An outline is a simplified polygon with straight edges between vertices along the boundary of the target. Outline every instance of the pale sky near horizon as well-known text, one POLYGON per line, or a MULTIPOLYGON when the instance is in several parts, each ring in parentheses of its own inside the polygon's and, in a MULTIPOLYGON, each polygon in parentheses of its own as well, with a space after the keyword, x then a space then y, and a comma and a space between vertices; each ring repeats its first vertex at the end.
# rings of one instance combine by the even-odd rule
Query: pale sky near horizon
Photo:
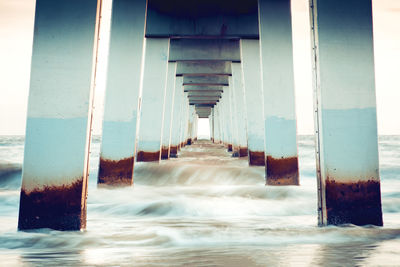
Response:
MULTIPOLYGON (((0 0, 0 135, 25 134, 26 115, 29 86, 30 65, 32 44, 35 0, 0 0)), ((378 121, 378 130, 380 134, 400 134, 400 0, 373 0, 374 22, 376 85, 378 121)), ((313 134, 313 102, 309 21, 308 0, 292 0, 294 65, 295 75, 296 101, 298 134, 313 134)), ((100 134, 106 73, 110 12, 111 8, 111 0, 104 0, 103 13, 100 38, 100 44, 97 86, 95 94, 94 134, 100 134)))

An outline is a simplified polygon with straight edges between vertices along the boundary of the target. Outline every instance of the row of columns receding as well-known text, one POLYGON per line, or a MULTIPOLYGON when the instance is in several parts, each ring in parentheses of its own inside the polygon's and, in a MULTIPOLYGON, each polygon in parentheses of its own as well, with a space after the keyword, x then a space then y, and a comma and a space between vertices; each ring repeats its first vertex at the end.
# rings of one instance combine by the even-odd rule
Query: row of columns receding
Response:
MULTIPOLYGON (((114 0, 112 15, 110 44, 98 184, 131 185, 135 161, 157 161, 178 155, 179 148, 196 139, 198 117, 210 119, 212 142, 225 144, 236 156, 248 156, 250 165, 264 165, 267 185, 299 185, 297 145, 290 1, 258 0, 258 22, 259 38, 232 37, 184 38, 145 37, 146 1, 130 1, 114 0)), ((89 171, 89 158, 101 1, 57 1, 43 0, 36 3, 35 31, 32 58, 32 66, 18 229, 29 229, 46 227, 63 230, 85 229, 87 187, 89 171)), ((382 225, 375 95, 371 1, 358 1, 310 0, 310 6, 314 76, 315 118, 319 225, 346 223, 382 225)))

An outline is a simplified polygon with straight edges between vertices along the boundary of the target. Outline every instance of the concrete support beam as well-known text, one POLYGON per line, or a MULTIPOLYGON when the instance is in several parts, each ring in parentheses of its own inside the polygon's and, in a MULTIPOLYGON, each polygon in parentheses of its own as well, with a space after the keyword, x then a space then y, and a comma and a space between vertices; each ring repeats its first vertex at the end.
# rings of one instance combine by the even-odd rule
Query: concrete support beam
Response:
POLYGON ((185 88, 189 86, 189 85, 196 86, 228 86, 229 84, 229 80, 228 76, 184 76, 183 79, 183 84, 185 88))
POLYGON ((137 156, 137 161, 154 161, 158 162, 160 158, 161 141, 164 105, 164 100, 166 88, 168 61, 169 39, 165 38, 156 39, 148 38, 144 41, 146 46, 143 73, 142 98, 141 112, 138 141, 137 156))
POLYGON ((86 208, 90 138, 91 138, 92 111, 94 80, 96 69, 97 48, 101 1, 92 0, 84 1, 73 0, 63 1, 42 0, 36 2, 35 24, 31 68, 31 74, 23 169, 19 211, 18 230, 24 230, 42 228, 49 228, 59 230, 79 230, 86 227, 86 208))
POLYGON ((259 0, 259 25, 263 83, 264 106, 265 143, 266 177, 267 185, 299 185, 298 157, 297 148, 296 121, 294 89, 293 55, 292 38, 291 7, 290 0, 274 1, 276 0, 259 0))
POLYGON ((197 86, 188 84, 188 85, 184 87, 184 91, 187 92, 223 92, 223 90, 224 86, 200 86, 202 85, 197 86))
POLYGON ((317 175, 319 198, 319 223, 323 225, 332 224, 383 225, 382 216, 379 170, 374 65, 372 11, 371 0, 362 1, 352 0, 346 1, 324 0, 312 0, 311 5, 314 63, 315 113, 316 135, 317 175))
POLYGON ((148 0, 149 5, 147 11, 146 37, 189 37, 210 36, 220 38, 258 38, 257 7, 257 0, 237 1, 239 0, 199 1, 175 0, 173 2, 161 0, 148 0))
POLYGON ((232 74, 230 62, 228 61, 179 61, 177 66, 177 70, 176 74, 177 76, 188 75, 193 76, 197 75, 201 76, 210 75, 230 75, 232 74))
POLYGON ((239 147, 239 157, 244 157, 248 156, 247 139, 247 131, 246 104, 242 73, 241 64, 233 62, 232 64, 233 80, 233 87, 235 100, 236 104, 237 122, 238 139, 239 147))
POLYGON ((235 39, 199 39, 171 39, 171 44, 169 56, 169 61, 187 61, 208 60, 231 61, 240 61, 240 55, 239 40, 235 39))
POLYGON ((261 80, 260 51, 259 40, 248 40, 242 39, 241 42, 242 67, 245 92, 247 116, 247 129, 248 141, 249 165, 260 166, 265 166, 264 147, 264 137, 265 129, 264 131, 263 104, 264 106, 263 95, 261 80))
POLYGON ((201 97, 199 96, 208 97, 217 97, 221 98, 221 93, 223 92, 217 91, 188 91, 188 96, 189 98, 194 97, 201 97))
POLYGON ((161 155, 161 159, 164 160, 169 159, 170 153, 171 132, 174 101, 175 86, 176 76, 176 62, 168 62, 168 68, 167 83, 165 96, 164 107, 164 112, 163 127, 162 136, 161 155))
POLYGON ((119 185, 131 185, 133 182, 133 176, 135 149, 136 132, 138 101, 140 82, 142 55, 144 30, 146 3, 145 1, 137 1, 113 0, 109 55, 105 101, 102 139, 98 179, 98 184, 119 185))
POLYGON ((181 77, 176 77, 175 87, 174 100, 173 111, 171 131, 170 155, 170 157, 176 158, 178 154, 179 141, 180 133, 179 135, 181 118, 182 114, 182 109, 181 111, 182 106, 181 104, 183 100, 183 88, 182 84, 183 78, 181 77))

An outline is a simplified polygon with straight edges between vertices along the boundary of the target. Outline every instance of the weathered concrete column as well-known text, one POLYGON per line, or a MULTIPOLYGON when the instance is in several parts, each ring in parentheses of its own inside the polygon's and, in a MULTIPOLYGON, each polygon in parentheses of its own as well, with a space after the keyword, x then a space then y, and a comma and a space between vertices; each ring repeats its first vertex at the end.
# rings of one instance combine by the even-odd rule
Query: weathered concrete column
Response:
POLYGON ((37 0, 36 5, 35 24, 31 68, 31 74, 23 169, 19 213, 18 229, 23 230, 41 228, 49 228, 59 230, 79 230, 86 227, 86 205, 89 164, 89 150, 91 131, 94 79, 96 71, 97 46, 100 17, 101 1, 92 0, 84 1, 73 0, 65 1, 37 0))
POLYGON ((194 113, 193 120, 192 136, 193 143, 195 141, 197 141, 197 137, 198 125, 198 116, 195 111, 194 113))
POLYGON ((238 121, 237 123, 238 117, 236 105, 235 91, 235 87, 233 83, 233 78, 229 76, 229 82, 230 86, 229 90, 230 106, 230 120, 231 124, 232 140, 232 156, 235 157, 239 157, 239 147, 238 126, 238 121))
POLYGON ((277 1, 273 0, 259 0, 259 23, 262 71, 262 75, 264 102, 265 143, 266 177, 267 185, 298 185, 299 181, 296 127, 296 122, 294 88, 293 54, 292 39, 291 9, 290 0, 277 1))
POLYGON ((174 100, 171 132, 170 156, 176 158, 178 154, 178 150, 180 139, 180 125, 182 113, 181 112, 182 105, 181 104, 183 100, 183 87, 182 85, 183 81, 183 77, 176 77, 175 86, 174 100))
POLYGON ((214 121, 214 138, 213 142, 218 144, 218 142, 219 144, 221 139, 220 136, 219 117, 218 108, 219 110, 219 105, 215 105, 213 109, 214 121))
POLYGON ((264 113, 263 104, 263 96, 261 78, 260 51, 259 40, 241 39, 241 46, 242 67, 243 75, 243 81, 245 89, 246 106, 247 114, 247 133, 248 141, 249 165, 261 166, 265 166, 264 147, 264 126, 263 111, 264 113))
POLYGON ((209 116, 210 126, 210 139, 213 143, 214 142, 215 136, 215 123, 214 108, 212 108, 211 111, 210 118, 209 116))
POLYGON ((246 119, 247 121, 246 114, 246 103, 243 82, 243 78, 242 73, 241 64, 236 62, 232 62, 232 71, 233 85, 234 95, 236 103, 237 123, 238 138, 239 146, 239 157, 244 157, 248 156, 247 141, 247 126, 246 119))
POLYGON ((180 148, 183 148, 186 144, 187 131, 188 117, 189 110, 188 109, 188 93, 186 92, 183 93, 182 106, 182 117, 181 121, 180 138, 180 148))
POLYGON ((190 105, 189 108, 188 128, 187 140, 187 144, 190 145, 191 145, 194 140, 193 139, 194 120, 195 113, 195 109, 194 105, 190 105))
POLYGON ((383 225, 382 217, 378 154, 374 64, 372 14, 371 0, 361 1, 354 0, 342 1, 327 0, 321 1, 311 1, 311 13, 313 38, 314 62, 315 114, 316 135, 317 175, 319 198, 319 221, 320 225, 349 223, 359 225, 373 224, 379 226, 383 225))
POLYGON ((113 3, 107 79, 104 113, 102 140, 98 178, 98 184, 119 185, 131 185, 133 181, 133 176, 136 132, 138 101, 140 82, 142 55, 143 45, 146 1, 138 1, 114 0, 113 3))
POLYGON ((139 130, 137 154, 137 161, 160 161, 160 156, 163 115, 164 108, 163 107, 166 88, 167 70, 168 68, 169 38, 146 38, 145 43, 145 54, 143 74, 142 97, 141 113, 139 130))
POLYGON ((167 83, 165 96, 164 107, 163 129, 162 136, 161 159, 169 159, 170 153, 171 132, 174 100, 176 73, 176 62, 168 62, 168 68, 167 83))

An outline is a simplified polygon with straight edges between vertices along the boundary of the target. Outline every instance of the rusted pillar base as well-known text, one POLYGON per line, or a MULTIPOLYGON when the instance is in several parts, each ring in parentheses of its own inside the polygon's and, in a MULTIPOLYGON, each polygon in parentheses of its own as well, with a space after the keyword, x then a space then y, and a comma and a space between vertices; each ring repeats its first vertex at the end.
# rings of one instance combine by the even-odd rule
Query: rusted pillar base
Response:
POLYGON ((232 144, 228 144, 227 147, 228 147, 227 150, 228 152, 232 152, 232 144))
POLYGON ((86 204, 82 208, 82 203, 86 197, 86 193, 83 194, 83 178, 80 178, 71 184, 59 186, 47 186, 28 192, 21 190, 19 216, 18 229, 21 230, 45 228, 49 228, 57 230, 78 230, 86 228, 86 204))
POLYGON ((132 185, 133 181, 134 157, 129 157, 131 158, 126 158, 118 161, 110 160, 100 158, 99 170, 98 179, 98 185, 103 184, 115 186, 128 186, 132 185))
POLYGON ((265 166, 265 159, 264 152, 257 152, 249 151, 249 165, 252 166, 265 166))
POLYGON ((178 147, 176 146, 171 146, 170 149, 170 158, 177 158, 178 156, 178 147))
POLYGON ((187 144, 190 145, 192 144, 192 139, 190 138, 187 140, 187 144))
POLYGON ((164 147, 164 145, 161 150, 161 159, 164 160, 168 160, 170 155, 169 156, 169 151, 168 147, 164 147))
POLYGON ((287 158, 276 159, 268 155, 266 158, 267 165, 266 172, 266 185, 299 185, 298 159, 297 157, 293 157, 287 158))
POLYGON ((370 224, 379 226, 383 226, 381 202, 380 182, 370 180, 366 182, 362 181, 356 182, 337 182, 330 178, 328 178, 325 187, 326 191, 327 223, 335 225, 344 224, 366 225, 370 224))
POLYGON ((146 162, 159 161, 160 159, 160 151, 154 152, 149 152, 139 151, 137 155, 137 162, 146 162))
POLYGON ((247 157, 248 155, 248 151, 247 147, 239 147, 239 157, 247 157))

